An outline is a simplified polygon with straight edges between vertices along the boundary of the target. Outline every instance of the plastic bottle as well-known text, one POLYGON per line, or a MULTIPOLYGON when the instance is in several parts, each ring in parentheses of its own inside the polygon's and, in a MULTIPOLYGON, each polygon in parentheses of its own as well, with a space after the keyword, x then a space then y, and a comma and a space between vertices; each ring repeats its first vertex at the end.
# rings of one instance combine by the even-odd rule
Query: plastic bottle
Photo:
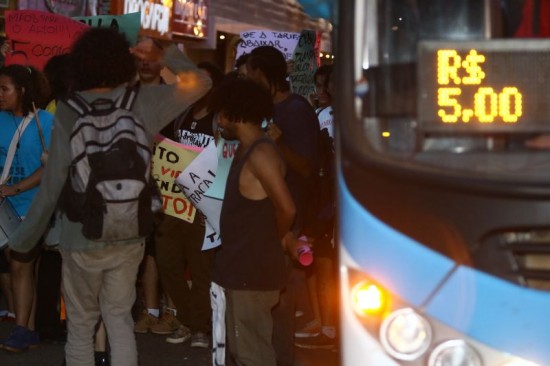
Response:
POLYGON ((307 241, 307 237, 303 236, 298 239, 302 244, 297 248, 298 260, 301 265, 306 266, 310 266, 313 261, 313 253, 307 241))

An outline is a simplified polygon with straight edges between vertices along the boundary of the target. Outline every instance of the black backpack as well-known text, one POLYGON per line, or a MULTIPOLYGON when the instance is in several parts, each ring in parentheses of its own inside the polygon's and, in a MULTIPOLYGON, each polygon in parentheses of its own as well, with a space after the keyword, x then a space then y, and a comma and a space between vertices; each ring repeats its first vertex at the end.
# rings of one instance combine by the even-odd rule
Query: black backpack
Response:
POLYGON ((116 100, 98 99, 90 104, 76 92, 67 98, 66 104, 77 112, 79 116, 73 127, 70 137, 71 163, 68 176, 62 193, 61 208, 70 221, 83 223, 83 235, 88 239, 100 241, 111 241, 141 238, 150 234, 153 228, 153 214, 151 210, 151 192, 149 185, 151 150, 145 129, 131 109, 140 88, 135 87, 127 89, 123 95, 116 100))

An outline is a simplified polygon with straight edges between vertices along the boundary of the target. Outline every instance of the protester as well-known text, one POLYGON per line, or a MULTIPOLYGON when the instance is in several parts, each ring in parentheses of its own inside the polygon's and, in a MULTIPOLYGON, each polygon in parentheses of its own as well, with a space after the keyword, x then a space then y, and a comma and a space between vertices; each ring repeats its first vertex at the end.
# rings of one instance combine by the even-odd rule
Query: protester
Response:
POLYGON ((242 78, 246 78, 246 74, 247 70, 246 66, 249 55, 248 53, 245 53, 240 56, 239 56, 235 62, 235 69, 237 72, 237 77, 242 78))
POLYGON ((332 65, 324 65, 319 68, 314 75, 314 81, 316 92, 314 99, 318 102, 317 114, 321 131, 320 141, 325 141, 319 148, 320 172, 320 179, 327 179, 319 182, 318 186, 326 184, 328 188, 323 190, 317 199, 320 209, 315 221, 309 222, 310 227, 306 231, 309 240, 313 241, 313 250, 315 254, 315 260, 312 266, 306 268, 307 282, 307 287, 313 315, 313 319, 295 333, 296 341, 296 346, 304 348, 331 348, 335 345, 336 329, 335 299, 339 296, 335 293, 337 273, 335 269, 336 253, 334 246, 335 208, 335 182, 334 169, 332 169, 334 148, 333 144, 334 128, 332 104, 332 65))
MULTIPOLYGON (((31 202, 37 193, 43 171, 41 157, 49 146, 53 117, 49 112, 35 109, 44 105, 49 92, 46 77, 35 68, 18 65, 11 65, 0 68, 0 122, 2 130, 0 134, 0 163, 2 170, 0 181, 0 198, 8 200, 13 206, 18 215, 23 218, 28 214, 31 202)), ((34 329, 34 317, 33 308, 35 293, 35 282, 34 273, 36 260, 41 250, 41 230, 28 244, 28 256, 6 249, 3 254, 9 258, 15 315, 15 327, 8 338, 0 342, 3 349, 14 352, 20 352, 39 343, 39 335, 34 329)))
MULTIPOLYGON (((58 230, 51 227, 56 223, 53 219, 44 238, 44 244, 37 270, 36 293, 36 306, 35 325, 42 342, 66 342, 66 328, 61 319, 61 256, 57 247, 59 243, 58 230)), ((68 72, 70 66, 68 53, 51 57, 44 67, 44 74, 48 81, 50 93, 45 109, 52 114, 56 113, 57 103, 67 95, 70 89, 70 80, 68 72)))
MULTIPOLYGON (((69 220, 67 210, 61 219, 60 251, 63 259, 63 285, 67 311, 68 335, 65 350, 67 366, 92 364, 94 355, 93 336, 100 314, 105 324, 111 351, 111 363, 118 366, 137 365, 138 361, 131 310, 135 300, 135 283, 137 271, 144 254, 144 237, 135 239, 105 241, 89 239, 83 235, 83 224, 69 220)), ((145 86, 139 89, 132 110, 142 123, 150 144, 153 136, 165 125, 203 95, 210 87, 211 81, 200 71, 173 44, 161 52, 154 48, 152 42, 141 43, 130 51, 129 44, 123 35, 111 28, 92 28, 85 31, 74 43, 71 54, 71 65, 75 91, 89 103, 100 100, 115 100, 126 94, 126 85, 137 75, 134 57, 152 59, 163 57, 166 65, 180 77, 176 85, 145 86)), ((52 147, 42 180, 42 184, 27 218, 10 239, 10 249, 19 252, 25 252, 31 249, 38 236, 45 228, 61 196, 62 188, 67 178, 71 157, 69 135, 78 116, 69 105, 62 103, 57 109, 52 147)), ((117 227, 118 231, 123 232, 128 227, 117 227)))
MULTIPOLYGON (((288 173, 287 182, 297 209, 296 219, 293 224, 292 230, 297 238, 302 232, 310 180, 317 165, 316 161, 318 141, 319 127, 315 113, 313 109, 306 99, 297 94, 290 92, 287 80, 287 64, 282 53, 272 46, 261 46, 254 49, 250 54, 247 60, 247 78, 256 82, 268 90, 274 103, 273 123, 268 125, 266 134, 276 142, 288 167, 288 173)), ((295 290, 293 281, 288 275, 288 280, 278 305, 274 310, 274 323, 273 342, 277 355, 278 365, 290 366, 294 364, 294 340, 295 290)), ((289 259, 287 265, 290 274, 292 266, 289 259)))
MULTIPOLYGON (((209 292, 214 251, 210 250, 202 251, 205 229, 204 217, 198 210, 192 223, 164 214, 155 234, 157 263, 163 288, 172 299, 177 309, 176 317, 181 324, 177 330, 165 340, 174 344, 186 342, 190 339, 192 347, 208 348, 210 343, 208 335, 211 331, 210 318, 210 296, 209 292), (185 270, 186 264, 191 277, 192 285, 188 285, 185 270)), ((214 141, 214 115, 207 107, 207 94, 193 105, 172 124, 162 131, 163 135, 185 145, 197 148, 204 148, 214 141)), ((221 72, 215 65, 203 62, 198 64, 198 68, 205 70, 212 80, 214 89, 223 76, 221 72)))
POLYGON ((239 145, 228 176, 220 220, 221 249, 216 255, 213 277, 213 286, 218 285, 224 289, 226 301, 226 326, 230 352, 238 365, 276 366, 276 358, 272 343, 273 321, 271 311, 278 302, 280 290, 285 286, 285 274, 284 245, 294 237, 290 230, 295 216, 295 206, 285 181, 286 165, 273 141, 265 137, 261 125, 263 120, 271 116, 272 102, 267 90, 249 80, 234 79, 214 91, 210 102, 211 110, 218 113, 218 125, 225 139, 239 139, 239 145))
MULTIPOLYGON (((134 332, 139 333, 147 333, 149 330, 156 334, 170 334, 177 330, 181 324, 175 316, 176 312, 176 308, 171 298, 165 294, 165 309, 161 312, 160 306, 161 298, 160 283, 156 259, 155 237, 153 232, 146 240, 145 245, 145 254, 141 266, 141 275, 139 279, 143 292, 143 302, 144 308, 137 318, 134 328, 134 332)), ((138 78, 137 83, 140 85, 161 85, 166 84, 160 73, 165 66, 158 60, 151 60, 137 59, 137 66, 138 78)), ((161 50, 161 46, 152 39, 145 39, 141 41, 149 41, 153 42, 153 46, 161 50)), ((152 187, 156 192, 156 186, 152 187)), ((152 186, 157 183, 151 182, 152 186)), ((169 128, 170 124, 164 129, 169 128)))

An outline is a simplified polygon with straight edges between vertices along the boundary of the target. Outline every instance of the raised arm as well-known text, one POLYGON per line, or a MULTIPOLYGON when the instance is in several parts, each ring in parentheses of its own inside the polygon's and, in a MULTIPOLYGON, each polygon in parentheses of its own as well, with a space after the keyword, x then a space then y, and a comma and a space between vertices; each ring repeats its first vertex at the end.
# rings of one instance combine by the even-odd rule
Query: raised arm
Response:
POLYGON ((130 50, 136 58, 159 61, 177 76, 177 83, 169 85, 159 85, 142 87, 137 98, 147 107, 142 110, 146 122, 151 130, 156 133, 209 91, 212 83, 207 73, 200 69, 192 62, 173 44, 161 50, 150 38, 141 42, 135 47, 130 50))

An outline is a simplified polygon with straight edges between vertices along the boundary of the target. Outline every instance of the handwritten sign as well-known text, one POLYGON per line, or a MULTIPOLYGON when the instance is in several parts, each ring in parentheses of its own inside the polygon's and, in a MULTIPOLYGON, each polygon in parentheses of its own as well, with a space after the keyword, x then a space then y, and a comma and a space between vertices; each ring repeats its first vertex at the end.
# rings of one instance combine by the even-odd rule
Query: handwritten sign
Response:
POLYGON ((239 33, 242 40, 239 44, 237 49, 236 58, 240 57, 243 53, 250 53, 255 48, 261 46, 273 46, 283 53, 286 60, 291 59, 300 37, 300 33, 288 32, 280 32, 264 30, 252 30, 239 33))
POLYGON ((178 218, 191 223, 195 217, 196 209, 183 193, 180 188, 175 182, 176 178, 180 175, 181 171, 191 163, 199 153, 200 149, 183 145, 168 139, 158 134, 155 139, 152 161, 152 176, 155 180, 160 191, 163 203, 163 212, 168 215, 178 218))
POLYGON ((5 11, 5 29, 7 38, 11 40, 11 44, 12 52, 7 54, 5 62, 6 65, 15 64, 30 65, 42 70, 44 66, 51 57, 69 52, 72 45, 78 37, 88 26, 82 23, 66 17, 46 12, 30 10, 5 11))
POLYGON ((238 141, 230 141, 220 138, 217 147, 217 160, 216 177, 205 195, 212 198, 223 199, 225 191, 226 182, 229 171, 231 165, 239 143, 238 141))
POLYGON ((176 182, 183 193, 195 207, 205 215, 207 226, 206 224, 205 236, 202 249, 205 250, 213 248, 221 244, 219 234, 219 221, 221 210, 222 200, 208 197, 205 194, 209 189, 216 178, 216 174, 218 161, 216 144, 210 143, 182 172, 176 179, 176 182))
POLYGON ((136 45, 140 28, 141 13, 137 12, 117 16, 109 15, 85 16, 72 18, 91 27, 108 27, 116 29, 125 35, 131 45, 136 45))
POLYGON ((297 45, 292 56, 292 71, 289 76, 290 80, 291 90, 295 93, 302 95, 307 99, 311 93, 315 93, 315 88, 313 80, 313 77, 319 65, 320 43, 320 36, 316 31, 309 30, 302 31, 297 45))

